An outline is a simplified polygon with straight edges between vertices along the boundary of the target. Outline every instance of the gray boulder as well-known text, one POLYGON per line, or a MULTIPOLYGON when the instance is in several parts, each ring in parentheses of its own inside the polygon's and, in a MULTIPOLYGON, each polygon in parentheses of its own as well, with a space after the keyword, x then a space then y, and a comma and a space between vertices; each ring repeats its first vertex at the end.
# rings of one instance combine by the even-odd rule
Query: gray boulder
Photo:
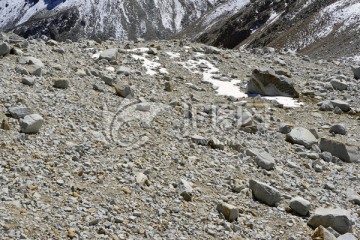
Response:
POLYGON ((12 117, 17 119, 24 118, 24 117, 33 113, 31 109, 27 107, 22 106, 18 106, 16 107, 11 107, 8 109, 9 113, 11 116, 12 117))
POLYGON ((276 189, 264 183, 256 181, 257 180, 250 180, 249 183, 249 187, 252 191, 253 197, 258 200, 270 206, 274 206, 281 201, 281 196, 280 192, 276 189))
POLYGON ((33 77, 24 77, 23 79, 22 77, 22 82, 24 85, 33 86, 35 84, 35 80, 37 80, 33 77))
POLYGON ((290 204, 290 208, 300 215, 304 216, 308 215, 309 212, 311 207, 311 203, 303 198, 301 197, 296 197, 292 199, 291 198, 290 204))
POLYGON ((328 152, 346 162, 354 162, 359 160, 360 158, 360 151, 358 147, 345 145, 344 143, 334 140, 325 138, 321 138, 319 148, 320 146, 321 151, 323 151, 328 152))
POLYGON ((244 109, 240 109, 235 115, 236 121, 237 126, 239 127, 243 127, 251 125, 252 123, 253 116, 252 115, 248 110, 244 109))
POLYGON ((321 208, 317 208, 314 213, 310 218, 308 222, 308 225, 314 228, 316 228, 320 226, 320 225, 326 228, 329 227, 333 228, 336 231, 341 234, 344 234, 348 232, 352 232, 352 225, 349 211, 343 209, 321 208))
POLYGON ((32 114, 24 117, 20 122, 20 124, 21 132, 30 134, 34 133, 38 133, 40 129, 44 123, 44 119, 38 114, 32 114))
POLYGON ((360 205, 360 195, 352 189, 348 188, 346 192, 347 197, 349 200, 351 202, 355 204, 360 205))
POLYGON ((8 43, 4 42, 0 42, 0 56, 4 56, 9 54, 11 49, 10 45, 8 43))
POLYGON ((130 75, 131 69, 128 67, 124 66, 120 66, 117 70, 116 74, 117 73, 118 74, 122 74, 126 76, 130 75))
POLYGON ((329 131, 331 133, 337 134, 346 135, 347 132, 345 126, 342 124, 336 124, 332 126, 331 127, 329 131))
POLYGON ((332 100, 330 101, 333 106, 336 107, 340 108, 343 112, 347 112, 350 111, 351 108, 350 107, 349 103, 338 99, 334 100, 332 100))
POLYGON ((333 88, 337 90, 344 91, 342 90, 347 90, 348 86, 347 83, 337 79, 332 79, 330 82, 333 88))
POLYGON ((115 87, 115 90, 117 95, 122 97, 125 98, 132 98, 134 97, 134 93, 132 89, 129 85, 123 85, 117 84, 113 87, 115 87))
POLYGON ((185 201, 192 201, 193 193, 193 191, 192 184, 187 181, 181 178, 177 186, 177 191, 180 196, 182 196, 185 201))
POLYGON ((292 131, 286 135, 286 141, 287 141, 294 144, 299 144, 304 146, 309 149, 315 144, 317 143, 317 139, 316 138, 308 129, 301 127, 297 127, 293 129, 292 130, 292 131))
POLYGON ((322 240, 335 240, 337 239, 332 233, 322 226, 320 224, 320 226, 316 228, 311 237, 315 240, 315 239, 322 240))
POLYGON ((219 203, 217 206, 216 210, 224 216, 226 220, 230 221, 231 222, 237 219, 239 215, 239 209, 234 206, 230 204, 226 203, 219 203))
POLYGON ((354 78, 358 80, 359 78, 360 80, 360 66, 353 66, 351 67, 354 75, 354 78))
POLYGON ((113 49, 108 49, 103 51, 103 52, 100 53, 99 58, 100 59, 105 59, 109 61, 116 60, 117 60, 118 56, 119 52, 118 54, 118 49, 116 48, 111 48, 113 49))
POLYGON ((246 154, 249 156, 255 157, 255 159, 254 159, 257 165, 262 168, 268 170, 270 170, 274 169, 275 165, 275 161, 273 157, 267 152, 266 151, 254 148, 251 148, 246 150, 246 154))
POLYGON ((53 83, 54 81, 53 87, 61 89, 67 89, 69 86, 69 81, 66 79, 54 79, 53 83))
POLYGON ((247 93, 259 94, 267 96, 282 96, 298 98, 300 94, 295 89, 290 79, 285 77, 279 77, 273 70, 265 68, 261 68, 253 70, 252 76, 247 86, 247 93))
POLYGON ((357 236, 356 238, 352 233, 348 233, 344 234, 338 237, 337 240, 358 240, 357 236))

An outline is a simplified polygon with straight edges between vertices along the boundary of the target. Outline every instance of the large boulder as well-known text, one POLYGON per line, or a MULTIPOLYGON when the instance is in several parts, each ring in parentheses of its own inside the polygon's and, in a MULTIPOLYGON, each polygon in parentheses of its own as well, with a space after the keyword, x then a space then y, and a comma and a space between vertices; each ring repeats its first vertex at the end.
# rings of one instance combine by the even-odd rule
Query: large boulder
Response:
POLYGON ((352 225, 351 221, 350 212, 346 210, 342 209, 322 208, 317 208, 314 213, 310 218, 308 222, 308 225, 314 228, 316 228, 320 226, 320 225, 326 228, 330 227, 334 229, 336 231, 341 234, 344 234, 348 232, 352 232, 352 225))
POLYGON ((231 222, 237 219, 239 214, 239 209, 231 204, 225 203, 222 202, 217 205, 217 211, 222 214, 225 218, 227 220, 231 222))
POLYGON ((113 49, 108 49, 103 51, 103 52, 100 53, 99 58, 100 59, 105 59, 109 61, 116 60, 117 60, 118 56, 119 52, 118 54, 118 49, 116 48, 111 48, 113 49))
POLYGON ((359 147, 353 146, 349 146, 341 142, 334 140, 325 138, 321 138, 319 148, 320 146, 321 151, 325 152, 329 152, 333 155, 346 162, 354 162, 360 160, 360 152, 359 147))
POLYGON ((317 143, 317 139, 316 138, 308 129, 301 127, 297 127, 293 129, 292 128, 291 132, 286 135, 286 141, 287 141, 294 144, 299 144, 304 146, 309 149, 315 144, 317 143))
POLYGON ((273 70, 265 68, 262 68, 253 70, 252 76, 247 86, 247 92, 251 94, 259 94, 267 96, 282 96, 298 98, 299 97, 299 93, 294 87, 290 79, 285 77, 281 77, 276 74, 273 70))
POLYGON ((253 197, 258 200, 270 206, 274 206, 279 202, 281 201, 281 196, 280 192, 276 189, 264 183, 254 180, 250 180, 249 183, 249 187, 252 191, 253 197))
POLYGON ((333 107, 337 107, 341 109, 343 112, 347 112, 350 111, 351 108, 350 107, 349 103, 338 99, 334 99, 336 100, 332 100, 330 101, 333 106, 333 107))

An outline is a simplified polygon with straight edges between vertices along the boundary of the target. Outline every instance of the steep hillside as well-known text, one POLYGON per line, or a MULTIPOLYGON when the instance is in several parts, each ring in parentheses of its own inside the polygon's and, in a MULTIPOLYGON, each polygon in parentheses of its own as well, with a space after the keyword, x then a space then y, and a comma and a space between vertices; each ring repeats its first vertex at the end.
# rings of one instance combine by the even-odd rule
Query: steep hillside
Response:
POLYGON ((247 4, 235 13, 231 13, 224 15, 208 28, 204 27, 202 18, 196 23, 197 29, 203 28, 203 31, 197 31, 192 33, 193 38, 201 42, 217 46, 228 48, 251 47, 257 47, 270 46, 280 48, 288 48, 296 50, 302 53, 317 57, 335 58, 336 57, 350 57, 355 55, 359 55, 360 38, 356 37, 360 32, 360 2, 357 0, 329 0, 321 1, 317 0, 283 1, 260 0, 247 4))
POLYGON ((24 2, 23 0, 2 0, 0 3, 0 15, 3 16, 0 21, 0 31, 15 29, 15 32, 25 37, 45 35, 61 40, 68 38, 74 39, 85 38, 100 38, 105 39, 112 37, 119 39, 133 39, 140 37, 147 39, 165 38, 174 33, 179 31, 185 26, 200 18, 203 14, 214 6, 217 0, 156 0, 152 1, 142 0, 124 1, 126 0, 82 0, 78 1, 72 0, 57 0, 53 1, 47 0, 29 0, 24 2))

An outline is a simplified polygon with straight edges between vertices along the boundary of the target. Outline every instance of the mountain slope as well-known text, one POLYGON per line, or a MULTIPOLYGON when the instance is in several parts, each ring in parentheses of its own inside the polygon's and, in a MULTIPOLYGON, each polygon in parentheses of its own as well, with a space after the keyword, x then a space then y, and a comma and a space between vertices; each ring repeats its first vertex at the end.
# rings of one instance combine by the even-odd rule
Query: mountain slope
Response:
MULTIPOLYGON (((359 51, 360 39, 356 37, 360 31, 360 2, 357 0, 329 0, 271 1, 254 1, 250 4, 245 5, 237 11, 224 17, 223 14, 210 28, 190 34, 195 39, 201 42, 217 46, 228 48, 251 47, 261 47, 268 46, 280 48, 289 48, 316 57, 331 57, 360 55, 359 51)), ((196 24, 197 29, 201 28, 203 20, 199 20, 196 24)), ((189 32, 185 31, 189 36, 189 32)))
POLYGON ((111 37, 119 39, 134 39, 138 37, 144 37, 145 39, 156 38, 165 38, 181 29, 188 24, 200 18, 203 14, 214 6, 217 0, 152 0, 154 1, 140 0, 127 1, 123 0, 81 0, 77 1, 73 0, 57 0, 53 1, 47 0, 34 1, 6 0, 0 1, 0 15, 5 16, 0 21, 0 30, 15 30, 15 32, 26 37, 31 36, 38 37, 43 34, 59 39, 100 38, 105 39, 111 37))

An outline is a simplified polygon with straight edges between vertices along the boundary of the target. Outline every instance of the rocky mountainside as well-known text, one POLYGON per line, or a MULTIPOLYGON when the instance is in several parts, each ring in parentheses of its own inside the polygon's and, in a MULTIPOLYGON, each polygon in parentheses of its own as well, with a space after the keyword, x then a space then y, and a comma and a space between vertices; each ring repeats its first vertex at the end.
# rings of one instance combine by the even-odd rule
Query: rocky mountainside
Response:
MULTIPOLYGON (((193 26, 182 33, 191 37, 201 42, 220 47, 230 48, 249 47, 262 47, 267 46, 279 48, 289 48, 314 57, 325 58, 352 57, 360 58, 360 38, 356 37, 360 34, 360 2, 357 0, 325 0, 275 1, 267 0, 251 1, 237 0, 236 6, 242 6, 240 9, 224 7, 230 11, 222 11, 226 14, 216 14, 220 16, 208 26, 209 16, 214 15, 221 9, 221 5, 211 11, 201 19, 193 26)), ((229 2, 223 4, 224 6, 229 5, 229 2)))
POLYGON ((100 43, 90 40, 60 42, 40 39, 27 40, 13 34, 0 33, 0 235, 2 239, 312 239, 357 239, 360 235, 360 145, 360 67, 348 59, 328 61, 301 56, 290 50, 276 50, 272 48, 228 50, 182 40, 143 42, 107 40, 100 43))
POLYGON ((33 0, 14 0, 2 0, 0 3, 0 30, 4 31, 13 30, 17 33, 25 37, 31 36, 38 37, 44 35, 59 40, 86 38, 94 38, 107 39, 111 37, 118 39, 135 39, 139 37, 150 39, 165 38, 179 31, 184 27, 201 17, 207 11, 213 7, 219 0, 157 0, 151 1, 143 0, 121 1, 113 0, 33 0))

